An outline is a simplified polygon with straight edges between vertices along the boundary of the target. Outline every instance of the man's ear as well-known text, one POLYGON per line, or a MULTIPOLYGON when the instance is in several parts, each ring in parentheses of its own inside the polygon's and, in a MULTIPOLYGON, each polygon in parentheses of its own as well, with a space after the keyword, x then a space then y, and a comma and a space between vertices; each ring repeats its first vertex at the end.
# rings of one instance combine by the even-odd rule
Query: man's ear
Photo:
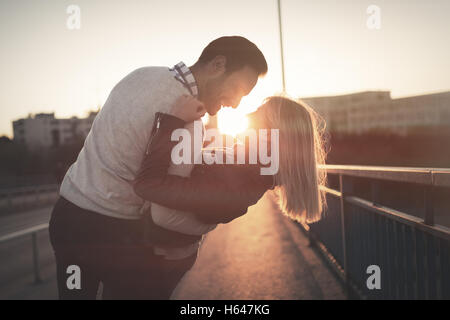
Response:
POLYGON ((214 76, 219 76, 225 73, 226 69, 226 57, 222 55, 219 55, 217 56, 211 60, 210 65, 211 68, 213 73, 214 73, 214 76))

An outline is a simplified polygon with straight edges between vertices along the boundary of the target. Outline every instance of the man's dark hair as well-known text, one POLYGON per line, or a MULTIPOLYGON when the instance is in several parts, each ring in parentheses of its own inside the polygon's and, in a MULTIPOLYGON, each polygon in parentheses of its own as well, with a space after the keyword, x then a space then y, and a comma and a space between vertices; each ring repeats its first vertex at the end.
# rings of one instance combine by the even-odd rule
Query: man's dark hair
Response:
POLYGON ((226 72, 229 73, 236 71, 248 66, 255 70, 259 76, 265 75, 268 69, 265 57, 255 44, 243 37, 237 36, 226 36, 217 39, 208 44, 197 61, 201 63, 207 63, 217 56, 221 55, 226 58, 226 72))

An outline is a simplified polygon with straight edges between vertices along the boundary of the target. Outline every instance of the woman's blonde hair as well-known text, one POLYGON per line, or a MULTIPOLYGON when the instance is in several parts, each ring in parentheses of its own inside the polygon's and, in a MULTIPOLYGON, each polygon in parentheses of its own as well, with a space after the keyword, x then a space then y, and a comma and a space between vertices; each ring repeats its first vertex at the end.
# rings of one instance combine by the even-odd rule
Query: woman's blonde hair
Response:
POLYGON ((295 101, 283 96, 273 96, 266 99, 262 106, 267 123, 270 127, 279 129, 279 172, 274 176, 279 206, 284 214, 300 222, 311 223, 320 220, 322 213, 326 206, 325 194, 319 187, 326 184, 326 174, 324 170, 318 170, 318 166, 325 163, 324 139, 325 123, 317 113, 305 103, 301 101, 295 101))

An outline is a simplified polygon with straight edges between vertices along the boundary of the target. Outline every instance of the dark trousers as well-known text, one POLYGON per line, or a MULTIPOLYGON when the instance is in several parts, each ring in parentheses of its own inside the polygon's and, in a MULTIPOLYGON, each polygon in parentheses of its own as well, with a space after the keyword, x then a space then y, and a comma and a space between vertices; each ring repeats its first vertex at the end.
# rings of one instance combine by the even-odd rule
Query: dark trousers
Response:
POLYGON ((60 299, 96 299, 99 283, 103 283, 103 299, 168 299, 178 283, 186 272, 192 267, 196 259, 196 254, 184 259, 176 260, 167 260, 153 253, 153 247, 145 243, 143 235, 145 231, 141 220, 130 220, 113 218, 82 209, 61 197, 53 209, 49 227, 50 239, 56 256, 58 288, 60 299), (74 271, 68 266, 77 266, 80 271, 81 289, 74 288, 66 282, 73 283, 74 271))

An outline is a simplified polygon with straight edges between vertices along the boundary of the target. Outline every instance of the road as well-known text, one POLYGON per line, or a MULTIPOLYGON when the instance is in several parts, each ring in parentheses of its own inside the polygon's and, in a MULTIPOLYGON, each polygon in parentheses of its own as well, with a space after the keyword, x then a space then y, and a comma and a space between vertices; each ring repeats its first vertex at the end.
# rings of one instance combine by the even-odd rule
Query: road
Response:
MULTIPOLYGON (((182 280, 172 295, 172 299, 346 299, 342 286, 315 251, 308 246, 308 241, 296 223, 283 216, 274 205, 269 197, 264 197, 254 206, 250 208, 248 214, 225 225, 220 225, 207 236, 200 250, 199 258, 194 266, 182 280)), ((41 232, 38 237, 40 253, 41 271, 44 281, 40 284, 33 284, 31 241, 29 237, 15 240, 0 245, 0 299, 57 299, 54 260, 47 232, 41 232)), ((47 208, 0 218, 0 235, 21 228, 48 221, 51 208, 47 208)))
MULTIPOLYGON (((0 275, 0 299, 57 299, 55 272, 56 271, 53 252, 49 242, 48 231, 42 231, 37 235, 39 252, 39 258, 43 282, 40 284, 34 284, 33 265, 31 235, 9 241, 5 243, 0 244, 0 275)), ((0 217, 0 235, 3 235, 30 227, 36 225, 48 222, 50 217, 51 208, 47 207, 26 212, 18 213, 0 217)))

